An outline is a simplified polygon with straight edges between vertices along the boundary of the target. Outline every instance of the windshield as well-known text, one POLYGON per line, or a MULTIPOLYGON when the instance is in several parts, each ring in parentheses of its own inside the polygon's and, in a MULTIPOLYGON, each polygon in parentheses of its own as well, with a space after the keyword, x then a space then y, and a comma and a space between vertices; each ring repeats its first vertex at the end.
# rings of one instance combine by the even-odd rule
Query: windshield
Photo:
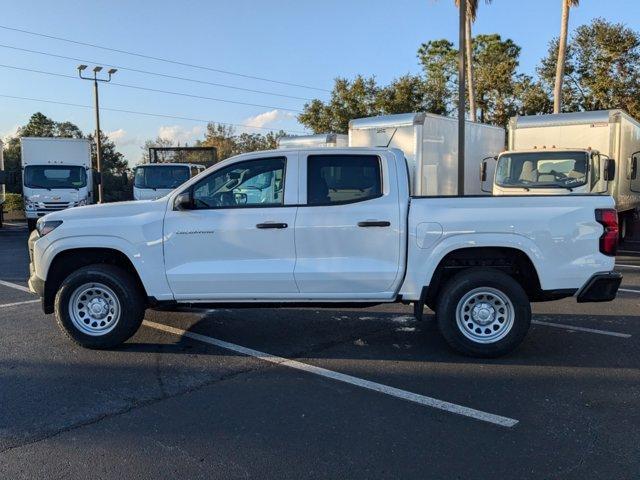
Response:
POLYGON ((24 178, 24 183, 26 187, 33 188, 58 189, 78 189, 87 186, 87 176, 85 168, 81 166, 70 166, 55 165, 51 166, 29 166, 25 167, 24 178))
POLYGON ((499 159, 496 172, 496 184, 503 187, 536 188, 574 188, 586 184, 587 166, 587 155, 583 152, 556 152, 542 151, 540 152, 514 153, 502 155, 499 159))
POLYGON ((135 187, 146 189, 173 189, 190 179, 190 171, 188 166, 147 165, 136 168, 134 183, 135 187))

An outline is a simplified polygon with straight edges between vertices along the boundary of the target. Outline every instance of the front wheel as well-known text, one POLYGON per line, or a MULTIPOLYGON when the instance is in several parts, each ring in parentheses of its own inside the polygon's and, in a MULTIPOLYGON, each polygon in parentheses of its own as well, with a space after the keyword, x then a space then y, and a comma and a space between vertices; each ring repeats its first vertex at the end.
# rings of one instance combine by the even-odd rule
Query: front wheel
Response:
POLYGON ((438 300, 437 317, 439 329, 448 344, 457 351, 465 355, 486 358, 498 357, 512 352, 523 340, 530 326, 531 318, 531 310, 529 300, 525 292, 518 282, 508 275, 498 270, 490 269, 471 269, 462 272, 450 279, 444 287, 438 300))
POLYGON ((111 265, 97 264, 81 268, 65 279, 57 292, 55 300, 55 314, 59 326, 66 335, 76 343, 86 348, 97 349, 113 348, 123 343, 137 331, 144 317, 145 307, 142 293, 131 274, 117 267, 111 265))

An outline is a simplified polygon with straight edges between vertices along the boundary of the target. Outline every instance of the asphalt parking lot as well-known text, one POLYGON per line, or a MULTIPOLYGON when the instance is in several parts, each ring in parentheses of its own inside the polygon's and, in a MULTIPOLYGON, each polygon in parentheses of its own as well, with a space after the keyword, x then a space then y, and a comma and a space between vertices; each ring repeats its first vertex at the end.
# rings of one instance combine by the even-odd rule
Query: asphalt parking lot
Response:
POLYGON ((452 353, 438 334, 430 314, 419 324, 412 319, 410 307, 399 305, 361 309, 218 310, 180 313, 148 311, 144 327, 123 347, 112 351, 88 351, 72 345, 58 330, 53 316, 43 315, 38 302, 25 290, 27 273, 26 227, 11 223, 0 232, 0 478, 365 478, 577 478, 638 478, 640 474, 640 257, 627 245, 616 261, 624 275, 623 289, 614 303, 580 304, 567 300, 534 305, 534 324, 524 344, 511 356, 496 360, 467 359, 452 353))

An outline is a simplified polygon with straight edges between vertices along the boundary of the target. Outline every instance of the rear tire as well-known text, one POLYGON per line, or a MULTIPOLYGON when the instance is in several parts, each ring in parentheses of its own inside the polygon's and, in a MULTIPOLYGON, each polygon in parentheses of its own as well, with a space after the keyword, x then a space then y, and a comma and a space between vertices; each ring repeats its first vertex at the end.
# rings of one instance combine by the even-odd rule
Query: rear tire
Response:
POLYGON ((72 341, 83 347, 93 349, 103 349, 112 348, 122 344, 137 332, 144 317, 145 307, 143 294, 131 274, 122 269, 111 265, 97 264, 81 268, 66 278, 62 283, 55 297, 55 314, 59 327, 72 341))
POLYGON ((27 219, 27 222, 28 232, 31 232, 36 229, 37 219, 27 219))
POLYGON ((485 358, 492 358, 502 356, 511 352, 521 344, 529 329, 531 321, 531 307, 526 292, 516 280, 499 270, 474 268, 461 272, 449 280, 443 288, 439 296, 436 316, 441 334, 452 348, 463 355, 485 358))

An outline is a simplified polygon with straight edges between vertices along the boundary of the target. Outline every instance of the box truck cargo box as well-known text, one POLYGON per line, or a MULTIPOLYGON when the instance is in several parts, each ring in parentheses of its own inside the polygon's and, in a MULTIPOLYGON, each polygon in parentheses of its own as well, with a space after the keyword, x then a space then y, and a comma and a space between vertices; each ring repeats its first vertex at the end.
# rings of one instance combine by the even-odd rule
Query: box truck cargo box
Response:
MULTIPOLYGON (((377 147, 398 148, 404 152, 408 163, 411 182, 411 193, 415 196, 447 196, 458 195, 457 183, 458 175, 458 119, 427 113, 408 113, 358 119, 352 120, 349 124, 349 147, 377 147)), ((483 194, 480 179, 480 167, 484 158, 497 156, 505 148, 505 132, 503 128, 467 121, 465 129, 465 195, 483 194)), ((488 165, 495 168, 495 161, 488 165)))

